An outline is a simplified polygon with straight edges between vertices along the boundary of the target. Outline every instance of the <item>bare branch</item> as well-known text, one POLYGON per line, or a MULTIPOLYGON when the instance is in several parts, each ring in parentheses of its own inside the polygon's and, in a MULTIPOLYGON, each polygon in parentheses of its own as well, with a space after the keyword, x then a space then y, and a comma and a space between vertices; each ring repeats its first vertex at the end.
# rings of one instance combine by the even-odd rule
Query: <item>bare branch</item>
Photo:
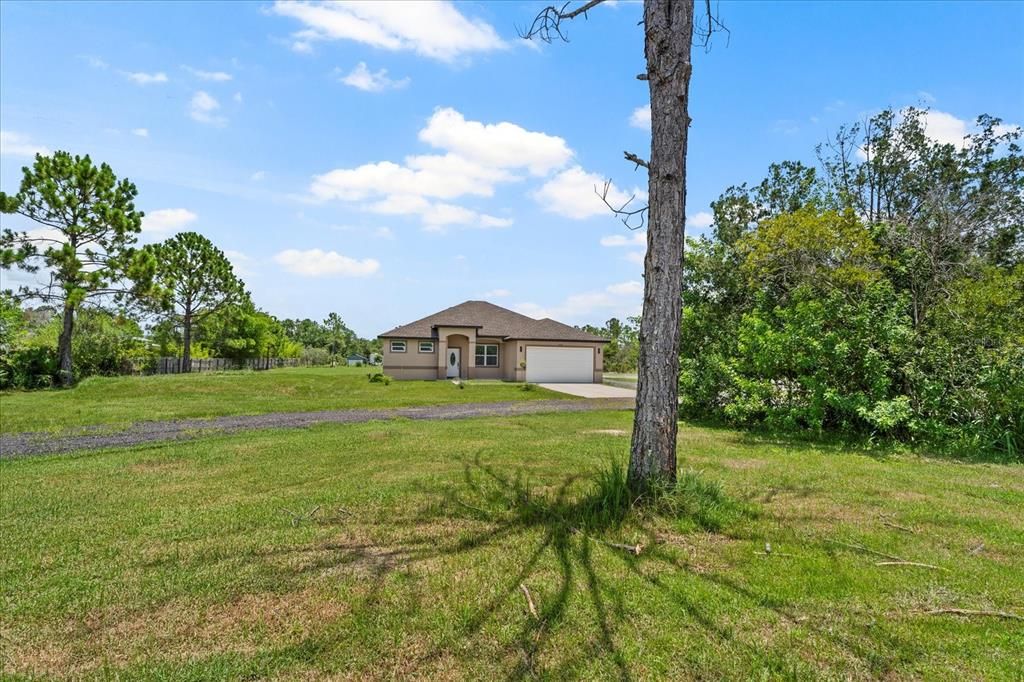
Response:
POLYGON ((714 33, 725 32, 727 37, 727 47, 732 34, 727 27, 721 22, 718 11, 718 1, 715 0, 715 5, 713 10, 712 5, 712 0, 704 0, 705 9, 704 16, 705 23, 701 23, 695 22, 694 31, 694 36, 707 51, 710 50, 711 38, 714 33))
POLYGON ((611 204, 608 199, 608 195, 611 185, 611 181, 609 178, 604 184, 600 191, 595 185, 595 193, 615 215, 620 217, 622 223, 630 230, 636 230, 644 227, 649 206, 643 206, 642 208, 630 209, 629 206, 637 196, 634 194, 620 206, 616 207, 611 204))
POLYGON ((636 164, 636 168, 634 170, 638 169, 639 167, 643 167, 649 170, 650 167, 648 162, 637 155, 631 152, 625 151, 624 154, 626 160, 636 164))
POLYGON ((552 42, 556 37, 564 42, 569 42, 567 34, 562 29, 561 22, 571 20, 579 16, 587 17, 587 12, 605 0, 590 0, 574 10, 566 11, 572 2, 568 0, 561 7, 549 6, 543 9, 535 18, 528 30, 516 30, 521 39, 532 39, 536 37, 548 43, 552 42))

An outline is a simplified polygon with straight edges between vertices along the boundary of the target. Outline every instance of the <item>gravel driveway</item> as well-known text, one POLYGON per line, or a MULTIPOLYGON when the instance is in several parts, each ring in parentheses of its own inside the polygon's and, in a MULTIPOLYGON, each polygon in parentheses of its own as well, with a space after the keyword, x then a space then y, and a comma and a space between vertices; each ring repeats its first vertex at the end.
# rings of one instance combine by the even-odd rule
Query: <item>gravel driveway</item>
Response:
POLYGON ((628 399, 593 399, 580 401, 560 400, 546 400, 456 404, 405 408, 276 413, 209 418, 140 422, 122 430, 113 430, 104 426, 86 427, 57 433, 33 432, 0 435, 0 459, 10 459, 29 456, 71 452, 195 438, 216 433, 230 433, 248 430, 278 428, 300 428, 322 423, 353 423, 400 418, 423 420, 464 419, 474 417, 505 416, 557 412, 580 412, 598 410, 624 410, 633 408, 634 402, 628 399))

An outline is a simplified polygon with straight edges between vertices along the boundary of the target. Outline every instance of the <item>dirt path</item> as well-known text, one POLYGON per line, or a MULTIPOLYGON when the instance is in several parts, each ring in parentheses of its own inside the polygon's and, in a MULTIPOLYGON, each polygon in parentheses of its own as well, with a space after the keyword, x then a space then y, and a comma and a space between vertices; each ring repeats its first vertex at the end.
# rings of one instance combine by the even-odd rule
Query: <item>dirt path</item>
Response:
POLYGON ((634 401, 627 399, 592 399, 588 400, 549 400, 456 404, 406 408, 277 413, 220 417, 205 419, 188 419, 140 422, 121 430, 112 430, 105 426, 86 427, 57 433, 33 432, 0 435, 0 459, 10 459, 29 456, 71 452, 195 438, 216 433, 229 433, 248 430, 279 428, 300 428, 322 423, 353 423, 400 418, 419 420, 437 420, 495 416, 511 416, 552 412, 581 412, 585 411, 631 409, 634 401))

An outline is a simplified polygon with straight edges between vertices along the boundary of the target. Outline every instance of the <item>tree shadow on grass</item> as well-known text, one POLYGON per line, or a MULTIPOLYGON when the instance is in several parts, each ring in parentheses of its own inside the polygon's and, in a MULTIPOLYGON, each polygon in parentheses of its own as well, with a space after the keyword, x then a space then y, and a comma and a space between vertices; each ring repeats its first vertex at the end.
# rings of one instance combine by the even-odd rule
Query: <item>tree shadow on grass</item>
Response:
POLYGON ((556 590, 539 605, 537 617, 525 617, 514 640, 521 660, 507 678, 570 675, 595 657, 608 657, 619 679, 631 679, 631 660, 616 646, 616 634, 631 611, 618 587, 622 572, 609 568, 617 563, 652 588, 659 589, 713 639, 727 642, 749 659, 785 675, 793 673, 786 666, 808 664, 794 651, 738 639, 728 614, 696 601, 679 585, 678 576, 705 583, 755 612, 771 612, 771 618, 805 630, 871 670, 873 674, 886 674, 900 658, 917 649, 910 643, 865 624, 860 638, 854 630, 845 632, 800 613, 796 605, 773 593, 770 584, 760 588, 744 584, 728 573, 711 571, 683 560, 662 535, 666 526, 681 526, 696 532, 722 534, 728 540, 742 539, 742 521, 759 513, 753 506, 727 499, 720 489, 691 474, 681 476, 677 490, 663 500, 640 506, 613 497, 615 481, 608 481, 606 473, 589 482, 582 476, 569 476, 552 488, 536 490, 520 474, 509 475, 477 459, 463 462, 462 483, 435 490, 437 501, 420 512, 417 521, 476 519, 488 527, 448 543, 436 537, 438 554, 466 552, 497 544, 505 539, 530 538, 531 549, 514 573, 494 576, 502 587, 465 622, 461 635, 472 639, 490 621, 515 608, 525 611, 525 600, 520 587, 536 574, 546 555, 553 555, 558 572, 556 590), (585 600, 597 629, 594 645, 567 658, 555 668, 538 669, 537 659, 559 628, 581 620, 578 613, 570 613, 570 600, 579 583, 585 587, 585 600), (626 550, 633 542, 620 542, 622 533, 642 537, 638 554, 626 550))
MULTIPOLYGON (((488 524, 485 529, 465 535, 454 542, 438 544, 438 554, 466 552, 521 538, 530 538, 531 550, 515 572, 500 578, 500 589, 464 623, 460 634, 467 639, 476 636, 491 620, 510 609, 510 602, 518 600, 511 608, 526 612, 526 598, 522 588, 537 571, 548 553, 553 556, 558 573, 556 590, 537 606, 537 615, 525 617, 515 638, 520 661, 506 676, 510 679, 538 676, 537 658, 558 628, 570 617, 570 601, 579 583, 585 587, 585 599, 597 628, 594 644, 561 663, 556 670, 544 669, 544 675, 569 675, 597 656, 609 658, 619 679, 632 679, 629 661, 615 643, 617 625, 626 619, 628 609, 610 574, 595 560, 595 552, 610 551, 635 572, 637 564, 647 560, 648 548, 660 544, 659 534, 638 502, 626 496, 624 469, 603 471, 594 481, 581 476, 567 476, 555 486, 537 491, 520 474, 508 475, 481 461, 479 457, 463 463, 462 483, 429 491, 436 499, 416 516, 417 523, 427 524, 442 520, 459 523, 468 519, 488 524), (644 538, 639 544, 607 540, 624 530, 644 538)), ((746 511, 725 498, 718 489, 689 474, 683 477, 672 508, 696 530, 718 532, 730 519, 746 511)), ((422 662, 441 655, 444 651, 435 648, 422 662)))
MULTIPOLYGON (((431 644, 406 658, 392 661, 406 671, 424 671, 485 635, 485 629, 495 622, 518 622, 510 641, 499 648, 516 663, 506 665, 507 679, 572 676, 592 668, 595 660, 606 661, 620 680, 651 672, 635 670, 643 662, 624 653, 616 641, 635 610, 623 588, 623 575, 632 576, 679 608, 694 625, 749 663, 779 674, 792 676, 796 665, 812 676, 817 671, 790 646, 750 641, 736 634, 734 616, 713 603, 702 603, 694 594, 711 591, 754 612, 805 630, 881 676, 891 669, 896 659, 915 649, 911 644, 874 629, 859 637, 855 630, 841 631, 800 614, 796 605, 772 593, 772 586, 748 586, 725 571, 716 572, 683 559, 664 535, 666 527, 717 534, 734 541, 745 518, 757 514, 753 507, 727 499, 720 490, 691 474, 684 475, 670 501, 638 505, 617 495, 615 473, 596 477, 568 476, 553 486, 535 488, 520 474, 507 474, 477 458, 463 462, 459 482, 420 487, 431 501, 411 514, 358 520, 361 526, 391 540, 379 545, 372 540, 332 541, 314 546, 319 554, 299 569, 281 567, 282 584, 299 584, 313 576, 335 571, 358 574, 362 588, 352 610, 358 618, 374 619, 374 614, 394 607, 394 595, 386 593, 390 579, 398 572, 416 573, 415 566, 482 551, 499 552, 488 557, 489 599, 460 613, 451 635, 459 641, 456 651, 443 633, 421 632, 431 644), (592 634, 581 637, 590 644, 557 650, 557 636, 574 627, 595 627, 592 634), (523 584, 537 589, 536 616, 529 614, 523 584), (623 536, 640 537, 640 552, 628 551, 635 541, 621 542, 623 536), (579 611, 580 588, 586 613, 579 611)), ((342 640, 336 628, 329 628, 304 639, 305 651, 322 652, 311 665, 324 664, 342 640)), ((287 668, 290 657, 280 659, 287 668)))

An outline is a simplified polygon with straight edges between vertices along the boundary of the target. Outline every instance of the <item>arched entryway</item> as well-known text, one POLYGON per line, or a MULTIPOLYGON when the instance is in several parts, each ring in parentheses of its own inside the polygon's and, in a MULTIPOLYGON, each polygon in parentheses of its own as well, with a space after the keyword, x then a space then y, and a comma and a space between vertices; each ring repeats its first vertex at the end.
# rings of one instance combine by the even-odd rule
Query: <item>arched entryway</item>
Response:
POLYGON ((445 378, 468 378, 468 371, 469 363, 472 359, 470 352, 469 339, 466 335, 460 334, 452 334, 446 337, 446 342, 447 348, 445 362, 445 378))

